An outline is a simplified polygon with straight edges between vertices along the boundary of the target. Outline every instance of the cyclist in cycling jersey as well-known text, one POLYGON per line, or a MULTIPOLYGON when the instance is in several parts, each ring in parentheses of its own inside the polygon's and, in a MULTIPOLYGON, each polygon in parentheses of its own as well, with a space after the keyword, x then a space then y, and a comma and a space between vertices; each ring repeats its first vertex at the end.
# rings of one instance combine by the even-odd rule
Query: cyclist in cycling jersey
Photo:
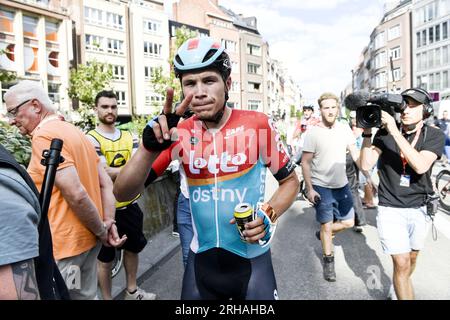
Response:
POLYGON ((190 39, 181 46, 174 59, 174 71, 181 82, 184 99, 173 114, 172 110, 173 90, 168 89, 163 114, 148 123, 144 130, 142 144, 136 153, 119 174, 114 187, 114 193, 119 201, 132 197, 141 189, 150 170, 150 166, 161 150, 169 148, 173 158, 179 158, 187 177, 194 233, 183 281, 181 299, 277 299, 276 283, 268 244, 272 240, 278 217, 291 206, 298 192, 299 183, 292 163, 273 124, 265 114, 253 111, 234 110, 226 105, 231 81, 231 65, 229 57, 224 51, 224 47, 209 37, 197 39, 190 39), (233 216, 235 206, 241 203, 250 203, 254 208, 257 217, 247 224, 244 233, 245 241, 241 240, 233 216), (279 183, 279 187, 270 200, 264 204, 266 168, 270 170, 279 183), (189 105, 194 114, 192 118, 178 124, 178 120, 189 105), (173 143, 175 126, 177 141, 173 143))

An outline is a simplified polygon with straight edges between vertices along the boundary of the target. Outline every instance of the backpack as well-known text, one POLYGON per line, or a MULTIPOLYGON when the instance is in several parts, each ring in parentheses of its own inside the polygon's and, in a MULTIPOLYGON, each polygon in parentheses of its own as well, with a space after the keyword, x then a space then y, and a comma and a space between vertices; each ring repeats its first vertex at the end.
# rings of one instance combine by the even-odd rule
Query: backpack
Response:
MULTIPOLYGON (((41 299, 46 300, 70 300, 70 296, 68 290, 56 264, 53 254, 51 230, 50 230, 47 213, 42 213, 38 226, 39 242, 39 256, 34 258, 36 278, 41 299)), ((0 144, 0 166, 11 168, 18 172, 39 200, 39 193, 34 183, 31 178, 23 167, 19 165, 9 152, 0 144)))

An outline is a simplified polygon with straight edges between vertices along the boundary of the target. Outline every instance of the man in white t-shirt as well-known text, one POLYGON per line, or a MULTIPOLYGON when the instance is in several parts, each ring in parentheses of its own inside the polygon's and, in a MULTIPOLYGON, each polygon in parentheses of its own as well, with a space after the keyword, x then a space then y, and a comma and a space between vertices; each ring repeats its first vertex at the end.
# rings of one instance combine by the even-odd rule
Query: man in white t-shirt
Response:
POLYGON ((354 215, 352 195, 346 174, 346 150, 349 150, 354 161, 358 163, 359 154, 357 150, 355 138, 348 126, 336 121, 339 111, 339 99, 333 93, 324 93, 318 100, 322 122, 308 130, 303 147, 302 164, 303 176, 307 187, 308 200, 313 203, 316 209, 316 219, 321 225, 320 232, 316 231, 316 236, 322 241, 324 277, 326 281, 336 281, 336 276, 334 268, 334 256, 332 246, 332 237, 337 233, 354 226, 354 215))

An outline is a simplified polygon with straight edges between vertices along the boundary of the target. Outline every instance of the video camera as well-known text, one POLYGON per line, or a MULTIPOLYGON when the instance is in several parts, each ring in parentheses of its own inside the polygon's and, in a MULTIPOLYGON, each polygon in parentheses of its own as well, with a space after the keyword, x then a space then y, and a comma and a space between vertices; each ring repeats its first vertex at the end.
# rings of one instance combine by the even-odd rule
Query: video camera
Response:
POLYGON ((389 94, 387 93, 383 94, 371 95, 367 92, 363 91, 359 91, 348 95, 344 101, 345 106, 349 109, 356 112, 356 117, 357 127, 364 128, 381 127, 381 112, 384 111, 393 116, 397 113, 402 113, 406 107, 403 97, 399 94, 389 94))

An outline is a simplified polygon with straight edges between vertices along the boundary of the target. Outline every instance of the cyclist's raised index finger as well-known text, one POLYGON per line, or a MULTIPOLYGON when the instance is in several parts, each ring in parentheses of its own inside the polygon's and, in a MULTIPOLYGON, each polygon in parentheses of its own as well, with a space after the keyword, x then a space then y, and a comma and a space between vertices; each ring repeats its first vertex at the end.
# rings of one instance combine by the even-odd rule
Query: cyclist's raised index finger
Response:
POLYGON ((194 95, 190 94, 186 96, 176 109, 175 113, 179 116, 183 116, 183 115, 189 106, 193 98, 193 96, 194 95))
POLYGON ((172 113, 173 98, 174 92, 173 88, 168 88, 166 92, 166 98, 164 107, 163 112, 163 114, 168 114, 172 113))

